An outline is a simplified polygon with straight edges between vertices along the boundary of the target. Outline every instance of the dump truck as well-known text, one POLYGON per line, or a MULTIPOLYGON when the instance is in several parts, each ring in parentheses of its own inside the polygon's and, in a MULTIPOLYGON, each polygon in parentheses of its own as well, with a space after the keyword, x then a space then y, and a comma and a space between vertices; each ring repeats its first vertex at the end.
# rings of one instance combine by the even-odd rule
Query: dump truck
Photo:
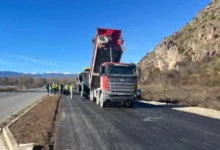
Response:
POLYGON ((89 97, 91 101, 96 101, 96 104, 100 106, 100 107, 104 107, 108 104, 121 103, 126 107, 132 107, 133 105, 134 96, 137 90, 137 79, 139 74, 139 70, 134 63, 124 63, 120 62, 122 54, 124 49, 123 44, 124 40, 122 38, 122 31, 117 29, 113 29, 97 28, 96 34, 92 41, 94 45, 94 49, 93 54, 89 77, 89 85, 90 93, 89 97))

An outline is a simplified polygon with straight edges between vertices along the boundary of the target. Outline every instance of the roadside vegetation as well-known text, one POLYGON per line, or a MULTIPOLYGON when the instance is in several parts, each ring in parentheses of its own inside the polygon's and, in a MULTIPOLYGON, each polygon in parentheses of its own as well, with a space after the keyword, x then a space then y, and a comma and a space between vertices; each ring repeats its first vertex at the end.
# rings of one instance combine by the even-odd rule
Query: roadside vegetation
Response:
POLYGON ((178 103, 183 104, 187 106, 196 106, 220 110, 220 56, 216 55, 213 59, 208 58, 208 57, 199 62, 192 62, 191 60, 187 59, 183 61, 176 64, 178 69, 172 70, 167 70, 163 72, 156 68, 150 71, 146 79, 140 83, 143 91, 143 98, 149 100, 153 100, 170 103, 178 103))
POLYGON ((23 75, 25 76, 15 77, 0 77, 0 92, 4 92, 15 91, 23 89, 33 88, 42 87, 47 84, 51 84, 52 82, 59 83, 71 83, 76 79, 74 78, 34 78, 27 75, 23 75))

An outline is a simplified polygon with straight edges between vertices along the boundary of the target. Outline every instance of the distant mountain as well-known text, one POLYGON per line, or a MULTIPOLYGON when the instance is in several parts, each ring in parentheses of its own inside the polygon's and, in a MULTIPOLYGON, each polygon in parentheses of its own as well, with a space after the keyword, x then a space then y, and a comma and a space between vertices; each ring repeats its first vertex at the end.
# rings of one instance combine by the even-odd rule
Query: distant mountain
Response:
POLYGON ((0 77, 8 77, 12 76, 17 77, 25 75, 28 75, 32 77, 48 78, 70 78, 75 77, 79 74, 77 74, 67 72, 61 73, 55 72, 51 72, 41 73, 43 74, 35 72, 29 73, 22 73, 10 71, 0 71, 0 77))

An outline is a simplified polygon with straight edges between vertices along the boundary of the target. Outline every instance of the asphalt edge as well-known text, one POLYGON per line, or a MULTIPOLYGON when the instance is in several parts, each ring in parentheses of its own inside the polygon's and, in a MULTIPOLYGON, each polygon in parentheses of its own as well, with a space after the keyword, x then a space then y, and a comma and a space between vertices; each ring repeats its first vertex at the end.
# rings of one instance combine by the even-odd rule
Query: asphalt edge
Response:
MULTIPOLYGON (((40 99, 41 100, 36 101, 30 105, 29 105, 30 107, 22 113, 12 120, 5 126, 2 129, 3 140, 5 141, 7 148, 9 148, 9 150, 19 150, 19 146, 13 135, 9 129, 10 124, 11 125, 20 118, 24 115, 39 103, 45 99, 48 95, 44 96, 40 99)), ((28 145, 30 148, 30 145, 33 145, 32 148, 33 150, 34 145, 32 143, 28 143, 30 144, 21 144, 22 148, 24 145, 28 145)), ((22 110, 16 111, 18 112, 22 111, 24 109, 26 108, 23 108, 22 110)))

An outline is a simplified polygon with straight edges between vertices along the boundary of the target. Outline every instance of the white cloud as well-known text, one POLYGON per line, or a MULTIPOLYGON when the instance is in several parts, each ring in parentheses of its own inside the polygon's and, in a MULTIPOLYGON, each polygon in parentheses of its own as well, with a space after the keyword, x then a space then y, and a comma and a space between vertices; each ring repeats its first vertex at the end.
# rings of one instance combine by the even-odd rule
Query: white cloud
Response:
POLYGON ((41 64, 53 66, 56 64, 51 63, 53 62, 45 61, 41 60, 30 57, 18 55, 15 55, 13 56, 19 59, 28 61, 41 64))

